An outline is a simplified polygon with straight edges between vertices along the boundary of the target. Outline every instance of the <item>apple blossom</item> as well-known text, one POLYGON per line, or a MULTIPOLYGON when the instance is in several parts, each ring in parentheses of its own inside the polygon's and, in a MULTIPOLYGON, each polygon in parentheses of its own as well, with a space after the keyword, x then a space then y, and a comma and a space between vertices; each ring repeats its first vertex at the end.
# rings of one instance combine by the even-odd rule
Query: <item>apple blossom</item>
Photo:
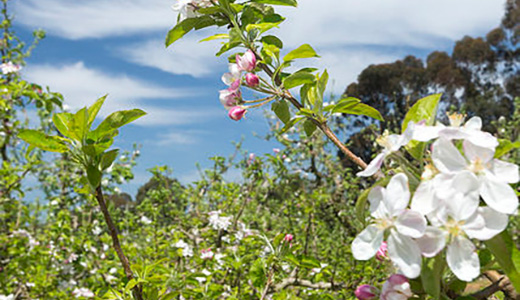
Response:
POLYGON ((220 94, 219 98, 222 105, 228 110, 234 107, 240 103, 242 99, 242 95, 240 89, 235 89, 230 88, 219 91, 220 94))
POLYGON ((378 186, 372 188, 368 196, 370 204, 370 211, 374 221, 357 236, 352 244, 352 252, 355 258, 359 260, 367 260, 373 257, 378 251, 383 243, 384 234, 389 230, 390 234, 387 243, 389 257, 401 270, 407 277, 412 278, 419 276, 421 267, 421 254, 420 249, 412 239, 421 237, 425 231, 426 223, 424 216, 417 212, 406 209, 409 203, 410 195, 408 184, 408 179, 405 174, 400 173, 393 176, 386 188, 378 186))
POLYGON ((247 109, 244 108, 240 106, 234 106, 229 110, 228 115, 232 120, 238 121, 242 119, 247 112, 247 109))
POLYGON ((73 290, 72 294, 77 298, 83 297, 90 298, 95 297, 95 295, 93 292, 86 288, 77 288, 73 290))
POLYGON ((10 62, 4 63, 3 62, 0 66, 1 71, 2 70, 3 75, 12 74, 10 73, 15 73, 21 70, 21 66, 13 63, 9 61, 10 62))
POLYGON ((259 79, 258 75, 252 73, 248 73, 245 78, 246 84, 251 87, 255 87, 259 85, 260 82, 259 79))
POLYGON ((221 212, 220 210, 216 211, 208 212, 209 216, 209 224, 213 229, 218 230, 227 230, 228 228, 231 224, 231 217, 226 217, 220 216, 221 212))
POLYGON ((404 276, 400 274, 392 274, 383 285, 380 298, 382 300, 405 300, 413 296, 410 285, 408 279, 404 276))
POLYGON ((355 175, 363 177, 368 177, 373 175, 379 170, 383 163, 385 158, 394 152, 398 151, 402 147, 408 144, 412 139, 414 133, 415 123, 410 122, 406 130, 402 135, 392 134, 390 135, 386 133, 378 138, 376 141, 378 144, 384 147, 383 151, 374 158, 368 165, 365 170, 361 171, 355 175))
POLYGON ((388 255, 387 254, 388 250, 387 243, 386 241, 383 241, 379 249, 376 254, 376 259, 379 259, 377 260, 382 261, 388 259, 388 255))
POLYGON ((185 257, 189 257, 193 256, 193 249, 185 242, 182 239, 178 241, 173 245, 175 248, 179 248, 182 249, 182 255, 185 257))
POLYGON ((221 78, 222 82, 234 89, 235 89, 239 88, 242 71, 238 64, 236 64, 232 63, 228 65, 229 71, 230 72, 225 73, 221 78))
POLYGON ((196 9, 203 7, 208 7, 212 5, 211 1, 207 0, 177 0, 177 1, 172 7, 173 10, 179 13, 179 21, 181 21, 188 18, 192 18, 200 15, 196 12, 196 9))
POLYGON ((237 54, 236 56, 236 60, 237 64, 241 70, 249 72, 253 71, 256 67, 256 57, 252 50, 249 49, 241 56, 237 54))
POLYGON ((6 296, 4 295, 0 295, 0 300, 14 300, 15 298, 16 297, 12 294, 6 296))
POLYGON ((201 252, 201 259, 208 260, 213 258, 214 254, 210 247, 207 249, 202 249, 201 252))
POLYGON ((355 291, 355 295, 357 299, 362 300, 369 300, 376 299, 378 294, 378 290, 374 287, 370 285, 365 284, 365 285, 358 286, 355 291))
POLYGON ((465 158, 459 151, 448 139, 440 138, 433 144, 432 159, 435 166, 442 174, 454 174, 464 171, 471 171, 478 180, 478 186, 474 188, 478 190, 480 195, 486 204, 495 210, 502 213, 509 214, 514 214, 518 206, 518 198, 510 184, 519 182, 519 169, 517 165, 499 160, 494 158, 495 151, 488 148, 478 146, 468 141, 464 141, 463 144, 465 158))

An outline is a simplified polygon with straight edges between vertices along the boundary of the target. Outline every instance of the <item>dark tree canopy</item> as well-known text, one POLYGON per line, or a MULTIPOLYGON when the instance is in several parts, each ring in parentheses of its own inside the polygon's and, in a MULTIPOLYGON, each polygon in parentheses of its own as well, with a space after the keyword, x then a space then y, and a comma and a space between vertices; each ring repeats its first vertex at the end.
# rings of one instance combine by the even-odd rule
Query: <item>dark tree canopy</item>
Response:
MULTIPOLYGON (((378 109, 385 118, 385 122, 381 124, 380 131, 387 129, 393 132, 400 132, 400 125, 408 108, 421 98, 433 93, 443 93, 442 104, 444 111, 454 108, 464 112, 470 117, 476 115, 482 117, 486 131, 496 131, 492 124, 501 116, 509 117, 513 111, 513 99, 520 96, 520 0, 507 0, 504 17, 499 27, 491 30, 485 38, 479 37, 475 38, 467 36, 456 42, 451 55, 445 52, 435 51, 429 54, 425 62, 411 55, 391 63, 374 65, 370 65, 359 74, 357 82, 349 84, 343 96, 353 96, 378 109)), ((370 152, 371 145, 363 131, 349 137, 349 141, 355 152, 364 157, 370 152)), ((359 122, 350 122, 347 129, 359 126, 359 122)), ((438 116, 443 119, 444 113, 438 116)))

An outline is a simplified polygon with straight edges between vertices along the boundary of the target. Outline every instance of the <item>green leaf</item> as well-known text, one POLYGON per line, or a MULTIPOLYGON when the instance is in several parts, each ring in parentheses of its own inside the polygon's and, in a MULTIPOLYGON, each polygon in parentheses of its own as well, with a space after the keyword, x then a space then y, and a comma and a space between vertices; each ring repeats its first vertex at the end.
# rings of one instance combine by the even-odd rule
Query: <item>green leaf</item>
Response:
POLYGON ((82 142, 85 138, 88 131, 87 125, 88 123, 88 115, 87 108, 85 107, 76 112, 73 116, 69 126, 69 130, 76 140, 82 142))
POLYGON ((119 149, 114 149, 112 150, 107 152, 102 155, 100 163, 101 170, 103 170, 103 171, 110 167, 114 161, 117 157, 119 153, 119 149))
POLYGON ((520 292, 520 250, 517 249, 510 235, 507 231, 503 231, 503 232, 493 238, 489 240, 484 242, 510 280, 514 287, 517 292, 520 292))
POLYGON ((252 2, 275 5, 290 6, 297 7, 297 1, 295 0, 252 0, 252 2))
POLYGON ((280 130, 281 135, 282 134, 286 132, 303 119, 306 117, 295 117, 286 123, 284 127, 280 130))
POLYGON ((203 39, 199 41, 199 43, 213 40, 220 39, 229 39, 229 34, 216 34, 209 37, 203 39))
POLYGON ((440 299, 441 287, 441 279, 442 271, 444 267, 444 259, 441 253, 435 257, 430 259, 424 259, 421 271, 421 279, 424 290, 431 296, 435 299, 440 299))
MULTIPOLYGON (((423 98, 417 101, 410 109, 406 115, 402 124, 402 132, 404 133, 410 121, 416 123, 422 121, 426 121, 426 125, 433 125, 435 121, 437 111, 437 107, 442 95, 443 94, 435 94, 423 98)), ((427 143, 416 141, 412 141, 405 147, 411 155, 417 159, 421 159, 425 149, 427 143)))
POLYGON ((105 100, 108 95, 104 95, 104 96, 98 99, 92 106, 88 108, 88 122, 87 127, 90 128, 90 127, 94 121, 98 114, 105 100))
POLYGON ((262 258, 258 258, 252 265, 249 272, 249 277, 254 287, 259 288, 264 288, 267 277, 267 273, 265 267, 265 263, 262 258))
POLYGON ((96 166, 92 165, 88 165, 87 168, 87 178, 91 186, 91 187, 96 188, 100 185, 101 181, 102 174, 101 172, 96 166))
POLYGON ((520 148, 520 141, 514 142, 514 143, 508 140, 504 139, 499 139, 499 144, 495 152, 494 158, 499 158, 511 151, 511 150, 520 148))
POLYGON ((311 84, 315 82, 316 78, 314 74, 305 72, 297 72, 287 77, 283 80, 283 84, 284 88, 289 89, 305 84, 311 84))
POLYGON ((303 127, 305 132, 308 137, 312 136, 316 129, 317 128, 315 123, 310 119, 306 119, 304 123, 303 122, 303 127))
POLYGON ((307 256, 302 256, 301 259, 301 266, 312 269, 313 268, 320 268, 321 266, 319 260, 318 260, 315 258, 307 256))
POLYGON ((197 21, 193 18, 188 18, 175 25, 168 33, 165 42, 165 46, 167 47, 182 37, 186 34, 193 29, 197 21))
POLYGON ((339 100, 337 104, 329 106, 332 111, 332 113, 345 113, 351 108, 355 106, 362 101, 358 99, 353 97, 350 97, 339 100))
POLYGON ((290 114, 289 107, 286 100, 281 100, 279 101, 273 102, 271 108, 272 110, 284 124, 287 124, 290 120, 291 115, 290 114))
POLYGON ((410 121, 416 123, 422 121, 426 121, 426 125, 430 125, 430 126, 434 124, 437 111, 437 107, 442 95, 443 94, 435 94, 423 98, 417 101, 410 109, 406 115, 402 124, 402 132, 405 131, 410 121))
POLYGON ((261 41, 266 44, 270 45, 275 46, 280 49, 284 48, 283 47, 283 42, 277 37, 272 35, 269 35, 262 37, 261 41))
POLYGON ((284 57, 284 61, 290 61, 296 59, 302 58, 306 58, 319 57, 319 56, 312 47, 308 44, 305 44, 290 52, 284 57))
POLYGON ((32 146, 39 148, 46 151, 62 153, 68 151, 68 147, 64 139, 56 136, 49 136, 39 131, 35 130, 21 130, 17 137, 28 143, 32 146))
POLYGON ((69 130, 69 128, 71 121, 73 117, 73 114, 65 112, 61 113, 57 113, 53 115, 52 119, 53 123, 58 131, 63 135, 70 138, 73 138, 73 136, 69 130))
POLYGON ((326 69, 324 71, 320 77, 317 85, 318 91, 322 97, 323 98, 327 85, 329 79, 329 75, 326 69))
POLYGON ((264 22, 256 24, 248 24, 246 27, 246 31, 251 31, 255 29, 259 30, 260 34, 261 33, 265 32, 273 28, 278 26, 284 20, 277 22, 264 22))
POLYGON ((356 216, 360 222, 361 221, 364 224, 366 221, 366 214, 367 210, 366 205, 367 205, 368 195, 371 189, 367 189, 362 192, 358 198, 355 204, 355 208, 356 216))
POLYGON ((100 125, 92 132, 95 139, 103 137, 108 134, 110 134, 119 128, 145 115, 146 113, 139 109, 133 109, 131 110, 118 111, 109 115, 106 119, 102 121, 100 125))
POLYGON ((385 121, 381 115, 377 110, 370 106, 363 103, 357 103, 357 104, 351 107, 346 108, 342 109, 342 113, 357 115, 362 115, 367 116, 381 121, 385 121))

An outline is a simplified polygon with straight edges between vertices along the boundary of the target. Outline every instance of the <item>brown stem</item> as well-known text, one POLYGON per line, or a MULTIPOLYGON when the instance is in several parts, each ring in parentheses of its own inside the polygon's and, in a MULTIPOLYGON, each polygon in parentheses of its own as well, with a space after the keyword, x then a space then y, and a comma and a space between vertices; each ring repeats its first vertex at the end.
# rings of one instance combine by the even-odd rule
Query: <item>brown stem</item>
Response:
MULTIPOLYGON (((101 186, 97 186, 95 195, 100 207, 103 214, 108 227, 110 236, 111 236, 114 248, 123 266, 124 271, 126 276, 128 280, 133 280, 133 273, 130 267, 129 262, 122 249, 118 236, 117 228, 113 222, 111 217, 108 211, 101 186)), ((133 293, 134 297, 138 300, 143 300, 142 292, 140 287, 141 286, 137 285, 133 287, 133 293)))
POLYGON ((347 287, 345 283, 335 283, 335 284, 328 282, 322 282, 314 283, 308 280, 299 279, 297 278, 291 277, 285 279, 280 283, 273 287, 273 292, 278 292, 288 287, 293 286, 297 286, 310 288, 315 289, 343 289, 347 287))

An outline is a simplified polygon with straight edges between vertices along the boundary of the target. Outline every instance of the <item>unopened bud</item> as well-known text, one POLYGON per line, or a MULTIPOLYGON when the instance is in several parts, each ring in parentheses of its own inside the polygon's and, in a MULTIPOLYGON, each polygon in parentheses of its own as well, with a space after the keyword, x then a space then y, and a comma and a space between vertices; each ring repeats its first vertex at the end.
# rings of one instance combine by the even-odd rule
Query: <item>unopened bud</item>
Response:
POLYGON ((377 260, 382 261, 388 259, 387 252, 387 242, 383 241, 383 242, 380 247, 376 254, 376 259, 379 259, 377 260))
POLYGON ((288 243, 292 242, 293 238, 294 239, 293 235, 289 234, 286 234, 284 238, 285 243, 286 242, 290 242, 288 243))
POLYGON ((228 115, 231 119, 237 121, 243 118, 243 117, 247 111, 246 109, 240 106, 236 106, 234 107, 233 107, 229 110, 228 115))
POLYGON ((360 286, 355 290, 355 294, 358 299, 363 300, 367 300, 376 299, 377 297, 378 292, 376 288, 370 285, 365 284, 360 286))
POLYGON ((245 78, 246 82, 247 85, 251 87, 255 87, 259 85, 259 77, 255 74, 251 73, 247 73, 245 78))

